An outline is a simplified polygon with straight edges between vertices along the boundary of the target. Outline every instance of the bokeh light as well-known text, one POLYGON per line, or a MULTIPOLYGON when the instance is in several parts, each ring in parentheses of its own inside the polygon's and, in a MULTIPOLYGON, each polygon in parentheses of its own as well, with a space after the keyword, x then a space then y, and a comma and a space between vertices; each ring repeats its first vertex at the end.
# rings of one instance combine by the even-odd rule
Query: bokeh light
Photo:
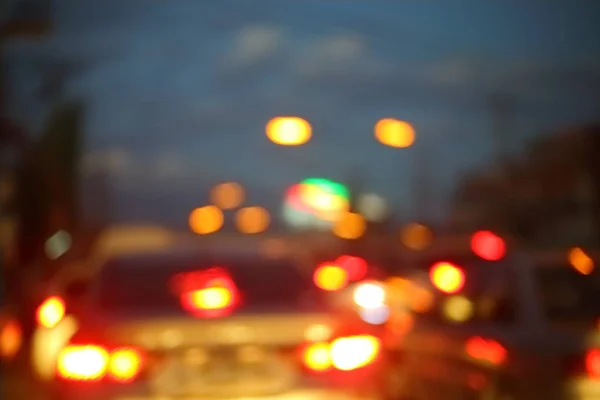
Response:
POLYGON ((222 211, 217 207, 213 205, 201 207, 195 209, 190 213, 189 220, 189 224, 190 228, 194 233, 202 235, 214 233, 220 230, 223 225, 224 217, 222 211))
POLYGON ((495 234, 489 231, 478 231, 471 237, 471 248, 474 253, 481 258, 488 261, 498 261, 505 255, 506 247, 504 240, 495 234))
POLYGON ((375 126, 374 133, 377 140, 384 145, 396 148, 404 148, 409 147, 415 142, 415 131, 411 124, 396 119, 386 118, 378 121, 375 126))
POLYGON ((367 261, 360 257, 345 255, 336 258, 335 264, 346 270, 348 274, 349 280, 354 281, 360 280, 365 277, 368 271, 368 265, 367 261))
POLYGON ((570 250, 568 254, 568 260, 570 265, 576 270, 580 273, 584 275, 588 275, 592 273, 595 267, 594 262, 591 257, 589 257, 583 249, 579 247, 575 247, 570 250))
POLYGON ((333 229, 333 233, 337 236, 343 239, 357 239, 364 235, 366 228, 366 223, 365 219, 361 215, 357 213, 347 212, 334 224, 333 229))
POLYGON ((407 225, 401 230, 400 234, 400 238, 403 244, 408 248, 412 250, 419 251, 423 250, 430 246, 432 242, 433 238, 433 234, 430 228, 422 224, 418 223, 412 223, 407 225))
POLYGON ((465 274, 460 268, 448 262, 438 262, 431 267, 430 276, 431 281, 436 288, 441 291, 448 294, 453 294, 459 292, 464 287, 465 281, 465 274))
POLYGON ((263 232, 267 229, 270 223, 270 215, 268 211, 261 207, 255 206, 253 207, 246 207, 237 211, 236 216, 236 222, 237 228, 241 233, 248 234, 255 234, 263 232))
POLYGON ((317 267, 313 276, 313 279, 316 285, 323 290, 330 291, 336 291, 345 287, 348 283, 348 276, 346 271, 333 263, 324 263, 317 267))
POLYGON ((276 117, 269 121, 266 127, 266 135, 273 143, 284 146, 298 146, 306 143, 312 138, 312 128, 309 122, 304 119, 297 117, 276 117))
POLYGON ((442 310, 443 314, 448 321, 460 323, 465 322, 471 319, 474 313, 474 306, 472 302, 464 296, 458 295, 456 296, 451 296, 445 300, 442 306, 442 310))
POLYGON ((233 182, 227 182, 216 185, 212 188, 210 196, 211 202, 222 210, 226 210, 239 207, 243 203, 245 196, 244 189, 240 184, 233 182))
POLYGON ((384 198, 380 196, 375 194, 368 193, 360 196, 357 201, 357 210, 364 216, 367 221, 376 222, 380 222, 384 220, 387 216, 389 211, 387 202, 384 198))

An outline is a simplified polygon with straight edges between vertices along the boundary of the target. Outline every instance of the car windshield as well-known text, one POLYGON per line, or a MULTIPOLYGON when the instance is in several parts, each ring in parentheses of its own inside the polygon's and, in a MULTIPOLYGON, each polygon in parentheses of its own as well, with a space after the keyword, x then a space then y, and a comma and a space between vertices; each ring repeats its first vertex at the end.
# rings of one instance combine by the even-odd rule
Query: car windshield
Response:
POLYGON ((539 268, 536 272, 540 290, 543 309, 546 316, 551 322, 586 322, 595 321, 600 315, 600 278, 597 274, 583 275, 567 265, 560 265, 555 267, 539 268))
POLYGON ((225 269, 233 279, 242 299, 238 312, 253 311, 313 311, 321 309, 324 305, 322 293, 313 284, 310 275, 305 273, 291 261, 268 261, 261 259, 212 262, 212 260, 194 259, 140 259, 115 260, 107 264, 101 273, 98 300, 99 308, 110 313, 179 313, 183 312, 179 298, 172 286, 173 278, 183 272, 203 271, 217 266, 225 269))

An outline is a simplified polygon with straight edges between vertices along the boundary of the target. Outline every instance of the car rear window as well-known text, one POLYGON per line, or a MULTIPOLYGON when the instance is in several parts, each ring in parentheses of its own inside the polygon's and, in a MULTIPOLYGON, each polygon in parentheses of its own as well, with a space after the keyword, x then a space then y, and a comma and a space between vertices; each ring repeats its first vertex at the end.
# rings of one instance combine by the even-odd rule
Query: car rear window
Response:
POLYGON ((214 262, 210 260, 194 259, 173 259, 155 260, 130 259, 113 261, 107 264, 100 275, 98 305, 103 310, 113 312, 161 312, 172 313, 183 312, 179 299, 170 284, 173 277, 180 273, 200 271, 216 267, 224 268, 233 279, 241 295, 241 302, 238 312, 257 310, 313 311, 325 307, 324 294, 314 286, 310 271, 304 271, 291 261, 249 260, 241 260, 214 262))
POLYGON ((541 267, 536 270, 537 280, 539 284, 542 306, 546 317, 552 322, 591 322, 600 317, 600 274, 583 275, 568 265, 564 265, 548 266, 541 267))

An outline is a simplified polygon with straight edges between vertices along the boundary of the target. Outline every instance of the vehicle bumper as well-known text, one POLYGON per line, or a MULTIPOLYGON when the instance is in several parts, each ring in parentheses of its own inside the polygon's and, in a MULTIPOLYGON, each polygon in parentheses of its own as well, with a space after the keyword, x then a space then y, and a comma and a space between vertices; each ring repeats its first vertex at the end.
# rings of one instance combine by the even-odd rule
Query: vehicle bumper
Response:
MULTIPOLYGON (((347 391, 328 389, 295 389, 277 395, 244 397, 218 397, 213 400, 297 400, 382 400, 376 395, 368 395, 361 393, 355 393, 347 391)), ((154 394, 137 394, 109 393, 105 391, 97 390, 93 391, 87 390, 81 391, 71 391, 59 395, 57 400, 80 400, 84 398, 87 400, 212 400, 204 396, 166 396, 154 394)))

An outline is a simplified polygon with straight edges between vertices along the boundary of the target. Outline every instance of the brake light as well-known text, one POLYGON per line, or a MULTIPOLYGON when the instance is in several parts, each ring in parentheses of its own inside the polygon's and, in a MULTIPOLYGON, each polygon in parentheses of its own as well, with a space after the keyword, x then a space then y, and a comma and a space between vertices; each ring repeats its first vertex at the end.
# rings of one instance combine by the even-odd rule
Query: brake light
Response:
POLYGON ((469 356, 475 359, 497 365, 504 363, 507 355, 507 351, 501 344, 494 340, 491 340, 480 337, 472 337, 467 340, 466 347, 466 351, 469 356))
POLYGON ((22 329, 21 326, 17 320, 9 320, 2 328, 0 332, 0 358, 5 359, 12 359, 18 352, 21 347, 23 339, 22 329))
POLYGON ((239 294, 235 284, 231 277, 221 268, 213 268, 208 270, 186 274, 176 277, 176 289, 180 299, 182 306, 187 311, 199 317, 221 317, 227 315, 232 312, 239 301, 239 294))
POLYGON ((304 348, 303 357, 303 361, 306 367, 315 372, 322 372, 330 370, 332 368, 342 371, 349 371, 358 369, 366 366, 374 362, 380 353, 381 343, 376 337, 369 335, 357 335, 337 338, 330 342, 311 343, 304 348))
POLYGON ((136 378, 142 370, 144 358, 140 351, 136 349, 126 347, 109 350, 101 346, 93 345, 70 345, 61 350, 58 357, 56 370, 58 377, 69 380, 82 381, 98 381, 107 377, 112 380, 119 382, 129 382, 136 378))
POLYGON ((46 299, 38 308, 36 313, 37 319, 38 324, 46 328, 52 328, 56 326, 63 318, 65 314, 65 305, 64 301, 61 297, 53 296, 46 299))
POLYGON ((587 374, 590 378, 599 379, 600 377, 600 350, 596 349, 587 352, 585 359, 585 367, 587 374))
POLYGON ((317 287, 323 290, 330 291, 337 291, 347 286, 348 282, 348 274, 346 270, 336 265, 328 263, 323 263, 314 271, 313 279, 317 287))
POLYGON ((368 271, 368 265, 367 261, 359 257, 346 255, 342 255, 335 262, 335 264, 346 270, 348 275, 349 280, 354 281, 360 280, 364 278, 368 271))

